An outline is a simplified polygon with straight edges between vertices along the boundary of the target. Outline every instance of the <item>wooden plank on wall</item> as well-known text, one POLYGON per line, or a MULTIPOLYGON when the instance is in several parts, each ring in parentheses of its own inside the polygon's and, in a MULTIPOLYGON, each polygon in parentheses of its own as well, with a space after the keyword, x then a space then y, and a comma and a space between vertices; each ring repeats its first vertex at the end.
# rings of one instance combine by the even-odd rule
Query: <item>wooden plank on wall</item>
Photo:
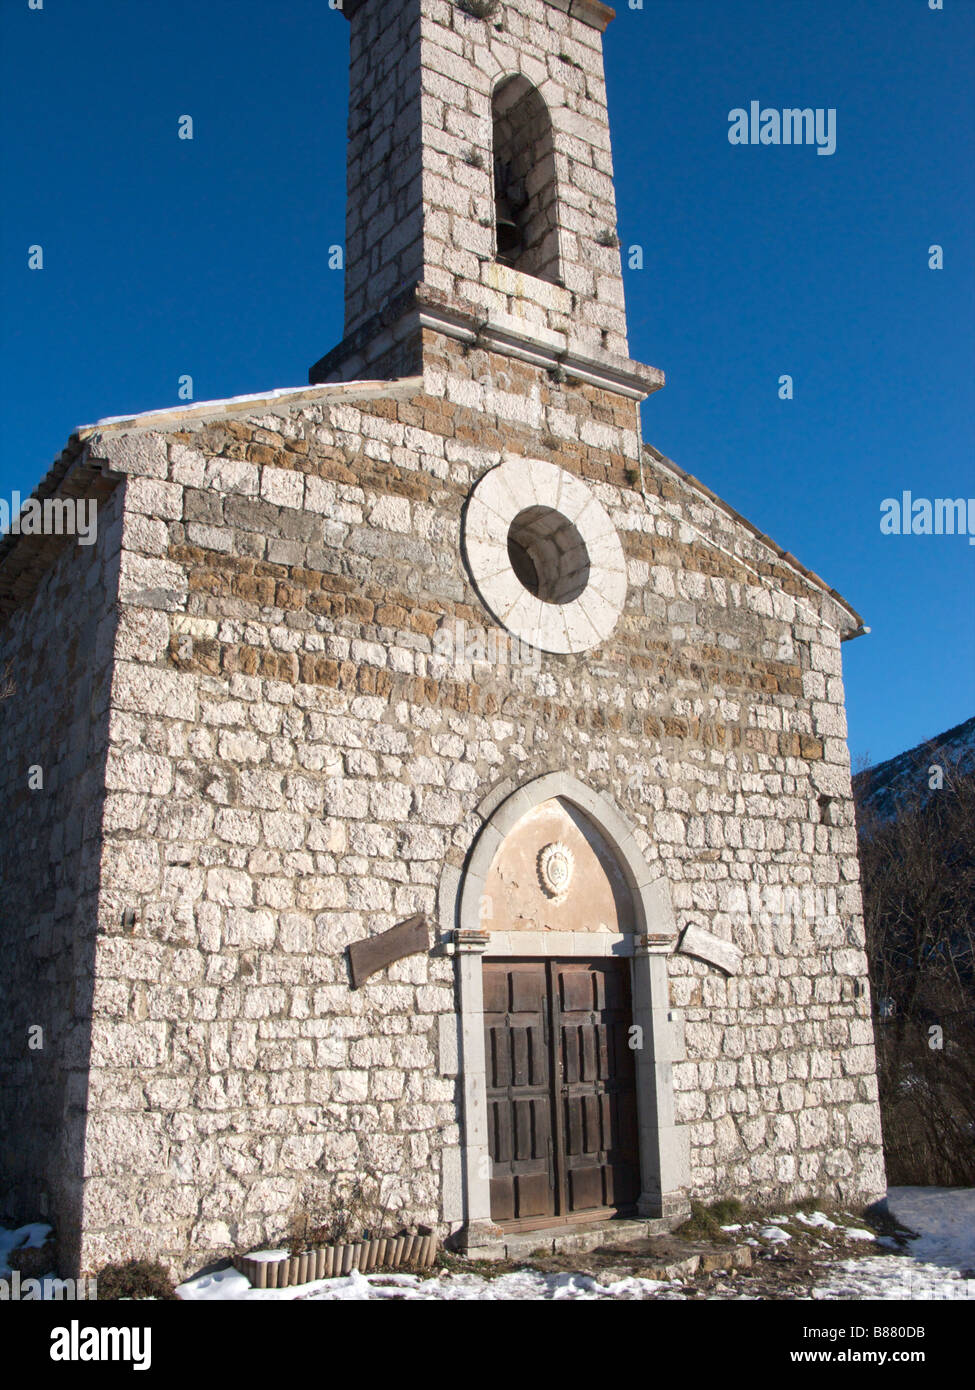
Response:
POLYGON ((417 914, 376 936, 370 937, 352 944, 348 947, 353 989, 361 987, 370 976, 400 959, 429 949, 429 924, 425 915, 417 914))

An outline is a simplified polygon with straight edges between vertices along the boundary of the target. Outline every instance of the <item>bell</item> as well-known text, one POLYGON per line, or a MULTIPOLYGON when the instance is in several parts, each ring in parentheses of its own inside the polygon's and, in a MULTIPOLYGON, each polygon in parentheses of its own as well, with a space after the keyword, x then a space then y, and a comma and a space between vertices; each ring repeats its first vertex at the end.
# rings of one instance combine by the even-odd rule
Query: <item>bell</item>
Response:
POLYGON ((505 193, 499 193, 496 199, 497 254, 500 260, 514 260, 520 253, 523 246, 521 230, 514 218, 510 202, 505 193))

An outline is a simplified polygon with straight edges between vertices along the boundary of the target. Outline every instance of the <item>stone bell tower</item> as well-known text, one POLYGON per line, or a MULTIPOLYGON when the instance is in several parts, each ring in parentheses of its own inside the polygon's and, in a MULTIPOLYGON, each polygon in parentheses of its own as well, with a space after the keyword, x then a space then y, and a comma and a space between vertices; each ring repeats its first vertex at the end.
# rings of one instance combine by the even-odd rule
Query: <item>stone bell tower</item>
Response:
POLYGON ((427 366, 423 334, 432 333, 551 369, 640 401, 663 384, 662 373, 629 360, 601 38, 615 11, 594 0, 345 0, 344 12, 351 26, 345 338, 311 369, 311 383, 416 374, 427 366))

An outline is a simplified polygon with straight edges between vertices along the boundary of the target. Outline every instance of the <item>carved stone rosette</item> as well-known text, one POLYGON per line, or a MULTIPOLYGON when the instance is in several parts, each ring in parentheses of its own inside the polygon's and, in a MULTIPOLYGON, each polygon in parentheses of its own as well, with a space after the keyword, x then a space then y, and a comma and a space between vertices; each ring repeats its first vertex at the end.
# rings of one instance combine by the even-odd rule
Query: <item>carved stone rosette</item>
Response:
POLYGON ((538 875, 542 891, 555 902, 562 902, 567 895, 574 868, 574 857, 569 847, 559 840, 547 845, 538 853, 538 875))

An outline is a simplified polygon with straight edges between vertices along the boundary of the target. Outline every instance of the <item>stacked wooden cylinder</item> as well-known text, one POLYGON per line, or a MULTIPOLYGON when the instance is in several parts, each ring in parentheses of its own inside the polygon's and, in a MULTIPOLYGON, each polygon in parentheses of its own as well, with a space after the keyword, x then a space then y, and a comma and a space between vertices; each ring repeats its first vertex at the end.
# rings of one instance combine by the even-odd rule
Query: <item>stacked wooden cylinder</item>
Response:
POLYGON ((365 1273, 382 1269, 426 1269, 434 1264, 439 1242, 436 1234, 421 1232, 319 1247, 293 1256, 284 1252, 276 1259, 266 1256, 237 1256, 234 1261, 235 1266, 256 1289, 284 1288, 349 1274, 354 1270, 365 1273))

